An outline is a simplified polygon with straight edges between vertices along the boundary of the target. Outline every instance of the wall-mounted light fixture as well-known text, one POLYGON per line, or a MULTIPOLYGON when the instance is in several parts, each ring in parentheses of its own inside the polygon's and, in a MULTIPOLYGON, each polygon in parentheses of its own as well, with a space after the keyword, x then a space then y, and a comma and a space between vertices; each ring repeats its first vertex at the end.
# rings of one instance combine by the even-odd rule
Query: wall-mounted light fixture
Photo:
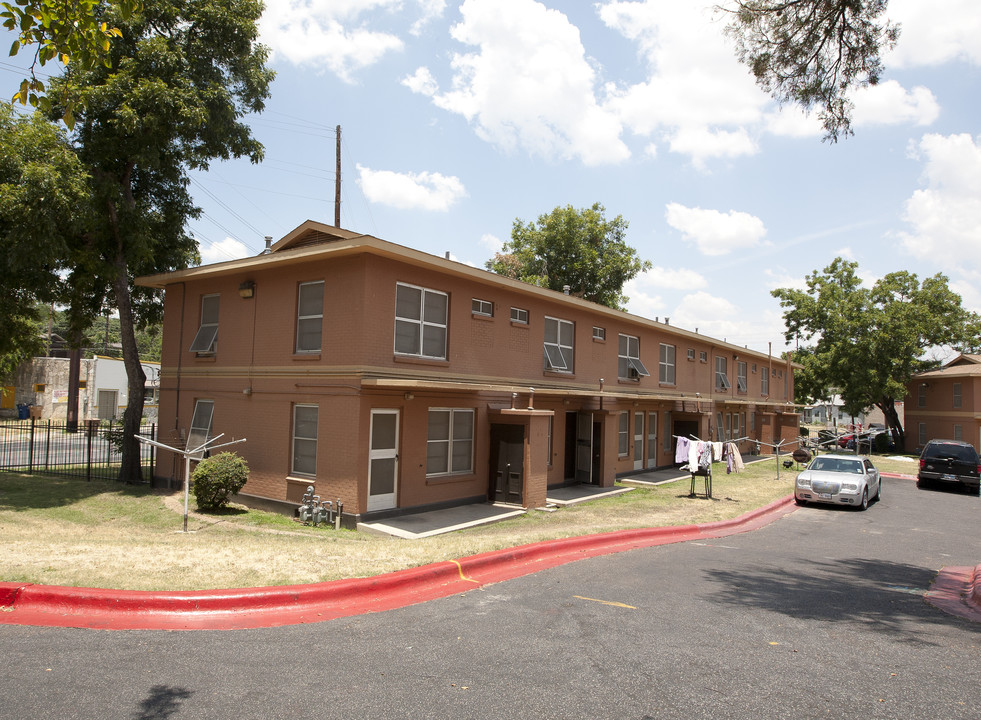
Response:
POLYGON ((405 392, 404 395, 404 399, 408 401, 409 400, 413 400, 414 398, 414 394, 410 392, 405 392))
POLYGON ((240 297, 246 299, 254 297, 255 287, 255 282, 250 280, 240 284, 238 290, 240 297))

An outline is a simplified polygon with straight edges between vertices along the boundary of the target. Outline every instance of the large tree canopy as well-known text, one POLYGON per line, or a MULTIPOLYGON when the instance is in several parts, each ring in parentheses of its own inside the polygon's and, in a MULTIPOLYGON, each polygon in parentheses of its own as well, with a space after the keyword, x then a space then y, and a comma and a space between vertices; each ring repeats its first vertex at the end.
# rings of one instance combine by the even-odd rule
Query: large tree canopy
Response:
POLYGON ((894 406, 906 396, 906 386, 914 374, 938 364, 927 356, 930 349, 945 346, 961 350, 973 349, 981 340, 978 335, 981 319, 961 306, 961 297, 949 289, 947 278, 941 274, 919 281, 916 275, 904 271, 887 274, 868 289, 856 275, 857 263, 837 258, 821 272, 816 271, 806 277, 807 291, 783 288, 772 291, 783 307, 787 342, 802 341, 805 347, 793 357, 805 367, 795 378, 797 402, 824 398, 835 392, 840 393, 847 413, 856 414, 871 406, 880 408, 900 443, 904 443, 904 431, 894 406))
POLYGON ((880 55, 895 45, 899 34, 899 27, 881 19, 889 0, 734 0, 726 8, 732 15, 726 33, 735 40, 739 59, 750 68, 760 86, 780 102, 798 103, 807 110, 817 108, 826 133, 825 139, 836 141, 840 135, 851 135, 851 116, 853 105, 848 93, 855 88, 878 84, 883 68, 880 55))
POLYGON ((560 291, 568 284, 572 295, 621 310, 627 299, 621 292, 625 283, 651 266, 650 262, 640 260, 635 249, 627 245, 624 238, 628 223, 620 216, 607 221, 604 207, 597 203, 589 208, 557 207, 550 213, 539 217, 537 223, 515 220, 512 228, 511 239, 495 257, 486 263, 487 269, 504 276, 560 291))
POLYGON ((257 25, 263 6, 256 0, 156 0, 128 19, 110 8, 106 20, 122 33, 109 47, 107 66, 69 65, 64 76, 52 82, 52 97, 78 97, 80 107, 71 140, 74 154, 89 179, 87 197, 78 205, 78 215, 84 222, 73 233, 67 249, 56 244, 34 224, 21 224, 19 231, 33 239, 34 249, 58 259, 69 271, 62 300, 69 308, 72 326, 81 332, 94 318, 112 307, 118 311, 123 359, 127 370, 129 403, 123 416, 125 441, 120 479, 129 480, 140 478, 139 453, 134 437, 142 417, 145 376, 140 363, 135 328, 159 319, 160 300, 152 290, 133 287, 133 277, 185 267, 199 260, 196 241, 186 232, 186 222, 198 214, 188 190, 188 170, 207 167, 211 160, 245 156, 259 162, 264 150, 242 118, 248 113, 261 111, 274 73, 266 69, 267 50, 257 42, 257 25))

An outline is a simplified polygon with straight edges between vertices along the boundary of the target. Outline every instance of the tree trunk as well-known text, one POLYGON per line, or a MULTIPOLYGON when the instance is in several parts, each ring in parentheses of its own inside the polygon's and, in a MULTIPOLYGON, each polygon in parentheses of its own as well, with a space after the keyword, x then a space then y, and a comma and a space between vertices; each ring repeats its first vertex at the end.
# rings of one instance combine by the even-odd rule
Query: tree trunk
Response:
POLYGON ((891 398, 883 398, 880 402, 876 404, 883 412, 887 428, 893 431, 898 450, 905 451, 905 433, 897 411, 895 405, 895 401, 891 398))
POLYGON ((127 375, 128 401, 123 417, 123 439, 121 464, 118 480, 130 483, 134 483, 143 481, 140 454, 140 444, 136 437, 139 432, 143 413, 146 376, 141 365, 135 334, 134 320, 129 286, 128 267, 125 259, 120 252, 115 261, 116 275, 113 285, 116 303, 120 318, 120 333, 124 365, 127 375))

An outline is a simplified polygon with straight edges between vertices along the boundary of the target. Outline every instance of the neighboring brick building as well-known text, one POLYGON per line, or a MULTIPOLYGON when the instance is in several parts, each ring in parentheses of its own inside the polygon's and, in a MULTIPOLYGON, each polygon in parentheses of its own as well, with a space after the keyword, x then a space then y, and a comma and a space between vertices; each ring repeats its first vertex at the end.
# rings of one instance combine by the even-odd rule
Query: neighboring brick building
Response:
MULTIPOLYGON (((348 523, 369 517, 491 499, 534 507, 544 505, 547 487, 578 481, 608 486, 621 474, 674 464, 674 434, 706 438, 749 436, 766 442, 797 438, 799 422, 793 406, 793 366, 788 362, 681 329, 614 310, 360 234, 307 221, 260 256, 138 279, 140 285, 166 289, 160 404, 160 439, 165 442, 219 434, 248 441, 233 448, 248 460, 252 475, 243 493, 248 500, 297 504, 309 484, 324 498, 341 498, 348 523)), ((181 462, 163 455, 157 463, 158 483, 179 482, 181 462)))
POLYGON ((981 452, 981 355, 961 354, 939 369, 921 373, 914 376, 908 385, 905 406, 905 427, 906 447, 908 451, 918 451, 931 439, 953 439, 968 442, 981 452))

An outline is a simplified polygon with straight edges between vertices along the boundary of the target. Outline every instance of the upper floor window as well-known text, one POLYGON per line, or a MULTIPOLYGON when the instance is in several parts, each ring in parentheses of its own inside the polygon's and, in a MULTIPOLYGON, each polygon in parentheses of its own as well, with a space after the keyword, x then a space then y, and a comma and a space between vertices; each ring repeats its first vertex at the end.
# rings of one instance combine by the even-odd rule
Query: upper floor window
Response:
POLYGON ((314 404, 295 404, 293 410, 293 432, 292 473, 313 477, 316 473, 316 466, 318 435, 319 405, 314 404))
POLYGON ((446 359, 448 297, 446 293, 410 285, 398 283, 396 294, 395 353, 438 359, 446 359))
POLYGON ((707 362, 707 352, 702 350, 699 354, 699 358, 700 362, 707 362))
POLYGON ((962 408, 962 388, 961 383, 953 383, 953 408, 962 408))
POLYGON ((622 378, 637 379, 650 375, 640 359, 639 352, 639 341, 637 337, 620 334, 618 338, 618 377, 622 378))
POLYGON ((544 338, 545 370, 572 373, 574 369, 574 324, 570 321, 553 318, 545 316, 544 338))
POLYGON ((687 350, 687 359, 691 361, 695 361, 695 351, 692 347, 687 350))
POLYGON ((606 341, 606 332, 605 328, 594 326, 592 332, 592 336, 594 340, 599 340, 606 341))
POLYGON ((715 359, 715 386, 716 390, 728 391, 731 386, 727 374, 727 358, 723 356, 717 356, 715 359))
POLYGON ((298 290, 296 348, 296 353, 315 352, 320 352, 322 343, 324 285, 322 281, 300 283, 298 290))
POLYGON ((761 370, 761 395, 765 397, 769 395, 769 387, 770 371, 769 367, 762 367, 761 370))
POLYGON ((661 343, 659 350, 659 382, 666 384, 675 384, 676 380, 676 368, 675 361, 676 347, 673 345, 661 343))
POLYGON ((436 475, 473 472, 474 413, 473 409, 430 409, 428 415, 427 460, 427 475, 436 475))
POLYGON ((216 347, 216 341, 218 329, 219 305, 219 294, 203 295, 201 303, 201 319, 199 329, 196 334, 189 349, 190 352, 205 354, 215 353, 216 347))
POLYGON ((472 298, 472 314, 491 317, 493 316, 493 302, 476 298, 472 298))
POLYGON ((747 392, 747 363, 742 361, 737 361, 737 389, 741 392, 747 392))
POLYGON ((528 324, 529 320, 529 315, 528 310, 511 306, 510 315, 511 322, 522 324, 528 324))

